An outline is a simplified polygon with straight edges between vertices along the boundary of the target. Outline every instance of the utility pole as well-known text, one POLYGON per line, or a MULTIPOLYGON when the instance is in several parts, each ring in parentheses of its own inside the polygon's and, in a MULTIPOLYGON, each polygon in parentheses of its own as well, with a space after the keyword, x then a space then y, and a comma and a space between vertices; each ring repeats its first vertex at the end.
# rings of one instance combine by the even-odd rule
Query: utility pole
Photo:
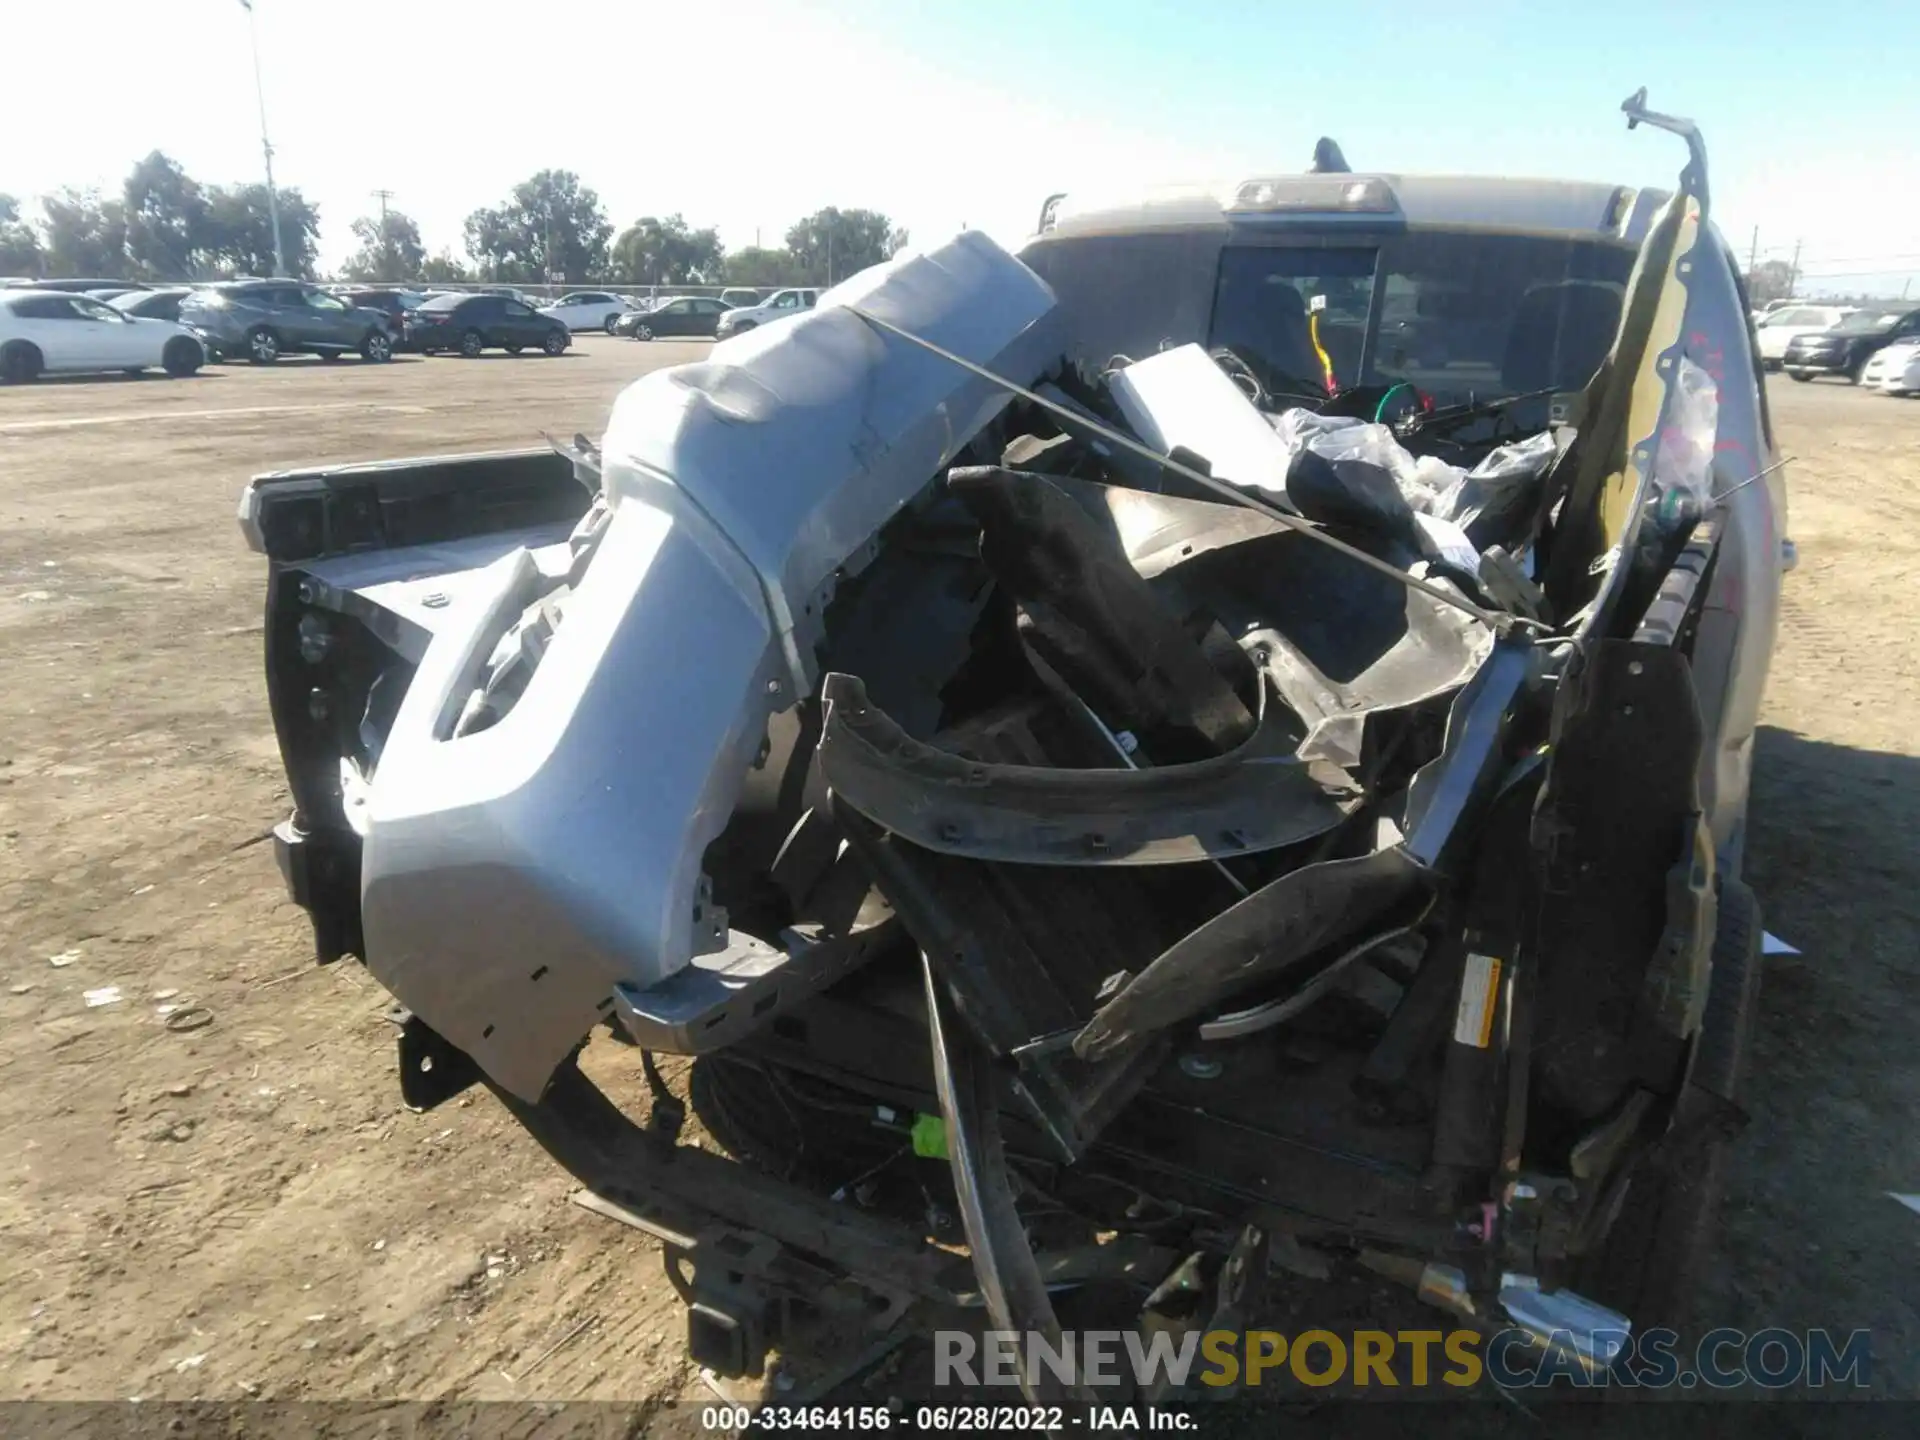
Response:
POLYGON ((249 17, 248 24, 254 69, 272 234, 275 278, 285 277, 286 273, 281 227, 271 163, 273 151, 268 138, 264 101, 264 92, 261 74, 252 0, 239 0, 249 17))
POLYGON ((1751 287, 1757 268, 1757 259, 1759 239, 1759 228, 1757 224, 1753 228, 1750 250, 1749 265, 1746 273, 1747 283, 1751 287))
POLYGON ((393 256, 388 227, 388 202, 396 193, 388 189, 380 188, 369 193, 378 200, 380 208, 379 235, 379 250, 382 279, 387 278, 385 272, 392 265, 393 256))
POLYGON ((554 200, 552 179, 549 173, 546 185, 544 268, 545 273, 543 277, 550 285, 556 280, 556 271, 554 263, 554 200))
POLYGON ((1788 286, 1787 298, 1795 298, 1799 276, 1799 264, 1803 241, 1796 240, 1793 258, 1790 268, 1790 276, 1788 286))

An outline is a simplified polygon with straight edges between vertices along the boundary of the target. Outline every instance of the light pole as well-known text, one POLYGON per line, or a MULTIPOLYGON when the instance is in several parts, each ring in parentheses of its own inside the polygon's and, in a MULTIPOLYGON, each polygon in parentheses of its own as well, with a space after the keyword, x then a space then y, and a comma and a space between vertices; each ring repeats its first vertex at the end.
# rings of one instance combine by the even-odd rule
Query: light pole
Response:
POLYGON ((546 176, 545 195, 545 245, 543 254, 544 266, 544 278, 548 285, 565 284, 565 264, 556 264, 554 251, 555 243, 555 200, 553 178, 550 171, 546 176))
POLYGON ((398 268, 394 255, 388 225, 388 202, 396 192, 382 188, 369 193, 378 200, 380 208, 378 257, 383 279, 387 270, 398 268))
POLYGON ((551 181, 549 181, 546 199, 545 232, 545 243, 543 254, 545 274, 543 278, 550 284, 558 278, 554 261, 554 213, 551 181))
POLYGON ((264 93, 261 75, 252 0, 238 0, 249 16, 248 23, 255 77, 272 233, 274 260, 274 276, 278 278, 286 275, 280 220, 272 171, 272 148, 268 139, 264 103, 264 93))

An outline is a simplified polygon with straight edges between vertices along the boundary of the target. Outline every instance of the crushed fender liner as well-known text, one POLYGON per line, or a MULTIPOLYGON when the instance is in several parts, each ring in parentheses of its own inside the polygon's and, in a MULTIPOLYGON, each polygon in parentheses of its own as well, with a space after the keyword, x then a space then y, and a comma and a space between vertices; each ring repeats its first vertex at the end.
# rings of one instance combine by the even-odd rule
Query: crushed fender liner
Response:
POLYGON ((826 717, 818 752, 821 769, 838 799, 885 829, 929 850, 981 860, 1059 866, 1178 864, 1276 849, 1323 833, 1341 822, 1361 794, 1335 767, 1295 761, 1285 740, 1281 707, 1269 704, 1259 727, 1240 747, 1210 759, 1146 769, 1076 769, 984 763, 917 741, 869 701, 864 684, 852 675, 830 674, 823 684, 826 717))

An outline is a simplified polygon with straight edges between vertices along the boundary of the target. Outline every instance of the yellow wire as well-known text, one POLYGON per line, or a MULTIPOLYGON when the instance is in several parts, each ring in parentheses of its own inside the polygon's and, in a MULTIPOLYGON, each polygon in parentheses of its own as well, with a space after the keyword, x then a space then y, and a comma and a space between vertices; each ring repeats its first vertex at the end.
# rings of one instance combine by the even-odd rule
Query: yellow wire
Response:
POLYGON ((1326 388, 1330 396, 1334 392, 1336 383, 1333 366, 1330 356, 1321 343, 1317 328, 1318 312, 1312 312, 1309 318, 1310 340, 1322 365, 1326 388))

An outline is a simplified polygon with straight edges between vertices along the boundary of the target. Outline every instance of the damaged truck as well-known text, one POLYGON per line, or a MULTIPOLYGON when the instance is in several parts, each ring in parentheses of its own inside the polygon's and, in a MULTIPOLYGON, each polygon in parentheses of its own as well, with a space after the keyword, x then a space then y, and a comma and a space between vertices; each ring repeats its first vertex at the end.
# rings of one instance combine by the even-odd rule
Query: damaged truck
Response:
POLYGON ((1093 205, 1053 196, 1018 254, 975 232, 855 275, 798 316, 631 383, 598 442, 269 473, 245 489, 242 530, 269 562, 265 681, 295 809, 275 833, 280 866, 325 962, 357 956, 395 999, 400 1091, 419 1110, 484 1081, 600 1208, 658 1236, 701 1364, 746 1376, 811 1312, 885 1328, 969 1309, 997 1329, 1057 1334, 1056 1300, 1079 1285, 1118 1285, 1147 1327, 1244 1321, 1274 1269, 1387 1275, 1473 1324, 1522 1327, 1596 1367, 1679 1304, 1732 1133, 1758 977, 1759 912, 1741 876, 1753 739, 1787 564, 1784 492, 1739 268, 1711 221, 1704 144, 1692 123, 1647 110, 1643 91, 1622 108, 1687 145, 1675 189, 1355 173, 1328 141, 1310 169, 1093 205))

